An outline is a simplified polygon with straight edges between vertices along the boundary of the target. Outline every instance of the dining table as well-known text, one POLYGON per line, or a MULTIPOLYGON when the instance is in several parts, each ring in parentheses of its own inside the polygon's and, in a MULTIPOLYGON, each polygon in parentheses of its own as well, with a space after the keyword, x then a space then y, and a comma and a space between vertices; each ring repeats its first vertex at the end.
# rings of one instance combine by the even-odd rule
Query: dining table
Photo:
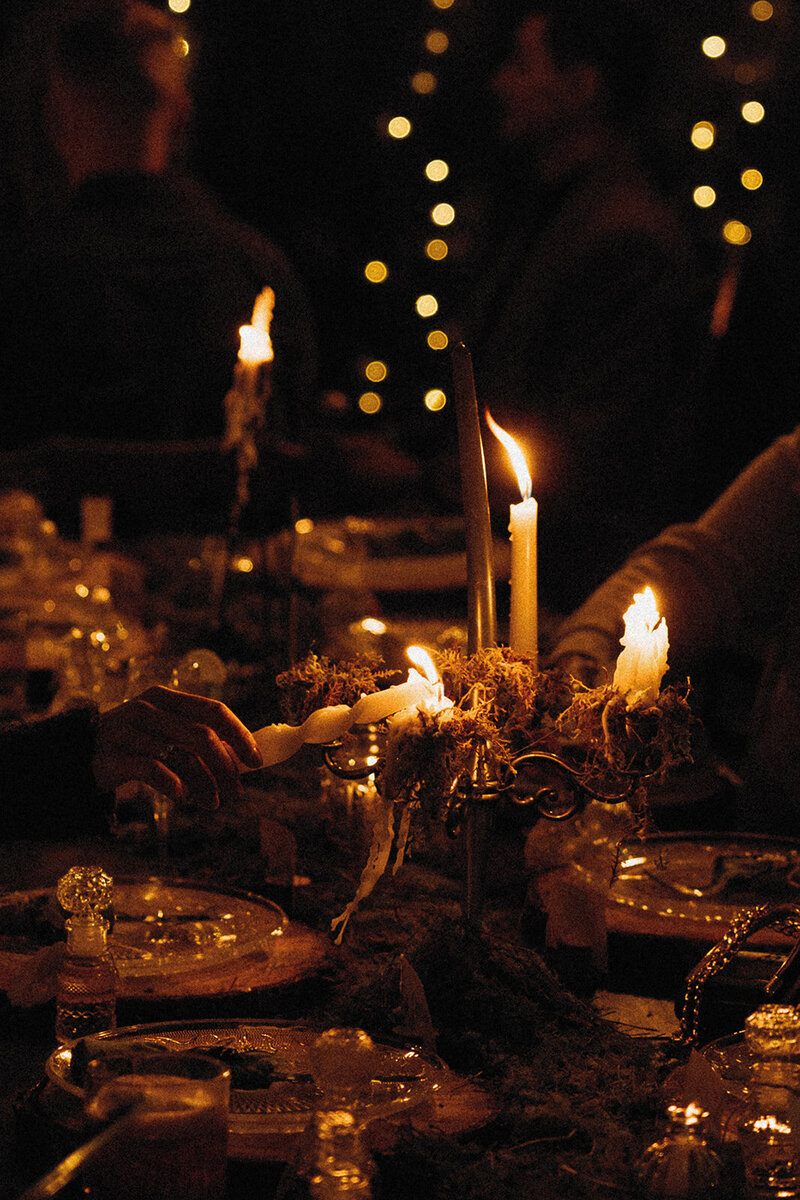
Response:
MULTIPOLYGON (((644 1149, 663 1134, 670 1082, 690 1053, 680 1042, 675 1005, 687 969, 705 950, 698 942, 611 929, 607 968, 578 993, 563 984, 524 920, 531 876, 523 852, 529 832, 512 813, 497 821, 490 844, 483 909, 479 921, 464 921, 464 843, 436 826, 423 830, 397 875, 386 874, 352 917, 338 945, 330 921, 351 900, 369 851, 371 830, 353 786, 327 778, 316 748, 308 748, 287 764, 249 774, 240 801, 211 814, 176 810, 170 830, 168 859, 157 858, 152 826, 140 818, 121 823, 112 835, 87 841, 14 843, 0 857, 0 888, 4 893, 49 888, 74 863, 96 862, 118 879, 168 878, 279 902, 287 918, 279 951, 187 973, 177 987, 122 988, 117 1000, 117 1025, 123 1028, 176 1023, 320 1030, 332 1027, 362 1028, 380 1044, 413 1046, 448 1074, 447 1098, 367 1125, 367 1141, 376 1167, 375 1196, 398 1200, 420 1194, 430 1197, 593 1197, 637 1195, 636 1168, 644 1149), (278 880, 268 860, 279 831, 290 848, 289 874, 278 880)), ((53 1080, 54 1000, 14 1004, 4 995, 0 1025, 0 1147, 3 1200, 12 1200, 85 1137, 81 1105, 53 1080)), ((279 1197, 295 1160, 296 1138, 259 1148, 233 1138, 227 1173, 227 1200, 279 1197)), ((587 960, 576 950, 569 979, 579 979, 587 960)), ((74 1182, 63 1195, 80 1195, 74 1182)))

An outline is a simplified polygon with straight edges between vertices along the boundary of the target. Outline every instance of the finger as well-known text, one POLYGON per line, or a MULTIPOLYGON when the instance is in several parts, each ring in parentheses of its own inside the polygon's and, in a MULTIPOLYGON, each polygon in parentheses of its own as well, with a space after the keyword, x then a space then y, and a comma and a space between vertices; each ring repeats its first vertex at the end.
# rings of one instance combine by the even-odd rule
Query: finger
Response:
POLYGON ((209 698, 154 685, 139 696, 158 709, 180 716, 188 721, 210 727, 223 741, 227 742, 245 765, 256 768, 262 765, 262 757, 253 735, 226 705, 209 698))
POLYGON ((139 697, 130 703, 129 725, 124 732, 132 737, 138 735, 156 742, 163 753, 165 745, 178 748, 187 753, 182 758, 182 771, 191 770, 193 785, 200 788, 203 795, 207 793, 206 778, 210 775, 215 797, 217 792, 221 798, 228 800, 236 798, 240 789, 238 764, 230 751, 210 726, 189 722, 185 717, 161 710, 139 697), (189 755, 199 762, 195 767, 189 767, 189 755))
POLYGON ((186 798, 187 790, 178 775, 157 759, 133 754, 115 753, 100 753, 95 755, 93 762, 93 771, 98 788, 102 791, 112 791, 122 784, 134 780, 143 783, 164 794, 173 800, 180 801, 186 798))
POLYGON ((184 785, 184 798, 201 809, 212 811, 218 807, 220 800, 229 801, 239 797, 239 774, 235 770, 232 774, 234 784, 222 782, 221 786, 202 761, 176 745, 170 752, 167 758, 167 767, 177 775, 184 785))

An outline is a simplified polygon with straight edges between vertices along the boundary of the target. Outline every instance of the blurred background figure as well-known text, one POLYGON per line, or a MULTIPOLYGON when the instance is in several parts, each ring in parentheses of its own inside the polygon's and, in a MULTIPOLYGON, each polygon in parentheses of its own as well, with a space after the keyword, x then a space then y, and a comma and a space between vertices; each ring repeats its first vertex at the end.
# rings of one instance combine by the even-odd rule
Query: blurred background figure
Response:
MULTIPOLYGON (((312 420, 317 388, 314 328, 303 288, 284 255, 263 236, 226 214, 182 169, 192 111, 185 43, 170 16, 139 0, 49 0, 36 6, 9 38, 5 58, 6 226, 0 282, 9 351, 4 363, 2 447, 16 452, 23 483, 42 495, 48 514, 73 533, 80 493, 105 493, 115 500, 115 532, 124 537, 161 529, 211 531, 224 527, 231 466, 218 452, 225 421, 224 402, 237 358, 239 326, 249 322, 256 297, 267 284, 276 292, 272 336, 275 353, 265 430, 270 441, 301 441, 312 420)), ((261 498, 255 489, 251 519, 279 523, 291 460, 279 452, 264 459, 261 498)))
MULTIPOLYGON (((529 451, 536 497, 540 500, 540 577, 543 605, 564 613, 609 572, 638 541, 691 511, 691 483, 698 458, 697 432, 703 428, 711 289, 701 277, 682 226, 644 168, 633 136, 643 115, 655 44, 639 12, 615 0, 537 0, 503 6, 514 42, 492 82, 505 152, 477 247, 460 332, 472 352, 479 400, 529 451)), ((502 495, 517 500, 504 453, 487 437, 486 444, 493 508, 503 513, 502 495)))

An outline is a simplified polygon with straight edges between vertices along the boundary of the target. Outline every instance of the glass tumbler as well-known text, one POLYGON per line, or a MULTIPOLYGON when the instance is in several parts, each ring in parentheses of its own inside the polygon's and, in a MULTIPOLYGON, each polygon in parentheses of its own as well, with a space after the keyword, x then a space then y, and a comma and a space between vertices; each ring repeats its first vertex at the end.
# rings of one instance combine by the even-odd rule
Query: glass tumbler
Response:
POLYGON ((92 1128, 99 1128, 130 1112, 119 1138, 112 1138, 85 1168, 83 1182, 92 1200, 218 1200, 224 1200, 227 1151, 230 1073, 225 1064, 207 1055, 183 1053, 115 1055, 89 1063, 86 1113, 92 1128))

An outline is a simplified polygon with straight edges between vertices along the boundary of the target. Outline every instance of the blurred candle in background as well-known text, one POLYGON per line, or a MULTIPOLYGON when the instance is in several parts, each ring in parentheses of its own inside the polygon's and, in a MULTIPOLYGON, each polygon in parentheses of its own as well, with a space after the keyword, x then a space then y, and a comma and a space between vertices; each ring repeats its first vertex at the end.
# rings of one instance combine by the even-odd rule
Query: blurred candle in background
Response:
POLYGON ((509 645, 512 650, 538 656, 537 541, 538 503, 531 495, 532 485, 530 472, 522 450, 514 439, 495 422, 487 408, 485 414, 490 429, 505 448, 517 478, 522 498, 521 502, 510 506, 511 562, 511 577, 509 645))

